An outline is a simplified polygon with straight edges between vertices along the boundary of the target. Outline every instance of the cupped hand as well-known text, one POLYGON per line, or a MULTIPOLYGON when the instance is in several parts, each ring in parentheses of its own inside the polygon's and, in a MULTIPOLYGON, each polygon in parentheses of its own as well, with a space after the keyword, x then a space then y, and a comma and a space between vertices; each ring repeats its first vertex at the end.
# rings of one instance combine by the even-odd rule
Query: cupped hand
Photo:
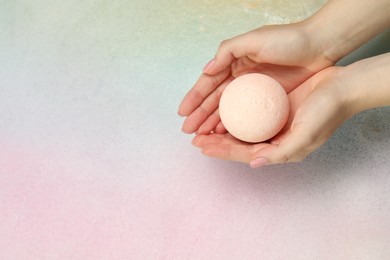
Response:
POLYGON ((335 63, 324 56, 320 45, 306 28, 305 22, 295 24, 266 26, 222 42, 214 59, 207 64, 202 74, 194 86, 184 98, 178 111, 179 115, 187 117, 183 124, 182 130, 186 133, 206 134, 211 132, 220 133, 227 133, 220 119, 218 108, 220 98, 225 87, 235 78, 241 75, 254 72, 266 74, 277 80, 285 89, 288 94, 315 73, 335 63))
POLYGON ((238 161, 248 163, 253 167, 258 167, 268 164, 273 164, 289 162, 296 162, 301 160, 324 143, 333 133, 351 114, 346 96, 346 91, 343 87, 342 81, 339 76, 339 67, 330 67, 316 74, 298 87, 293 91, 289 93, 290 111, 288 122, 282 131, 268 142, 253 144, 243 142, 236 139, 228 133, 221 134, 213 133, 206 135, 197 135, 193 140, 193 144, 201 149, 205 155, 222 159, 238 161))

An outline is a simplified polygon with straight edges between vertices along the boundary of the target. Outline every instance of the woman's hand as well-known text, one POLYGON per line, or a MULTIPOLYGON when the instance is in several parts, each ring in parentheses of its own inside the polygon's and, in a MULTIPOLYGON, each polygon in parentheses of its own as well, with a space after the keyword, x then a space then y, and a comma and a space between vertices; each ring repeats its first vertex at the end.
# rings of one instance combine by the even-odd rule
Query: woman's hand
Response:
POLYGON ((356 62, 346 67, 331 67, 319 72, 288 94, 290 105, 290 113, 288 121, 283 130, 268 142, 255 144, 251 144, 239 141, 228 133, 220 134, 198 135, 193 140, 193 144, 201 149, 204 154, 212 157, 249 163, 253 167, 258 167, 268 164, 273 164, 289 162, 296 162, 301 160, 324 143, 344 121, 353 115, 368 109, 386 106, 390 106, 390 52, 356 62))
POLYGON ((253 167, 259 167, 267 164, 271 164, 300 161, 313 151, 323 144, 344 121, 351 116, 347 95, 339 76, 339 71, 343 68, 335 67, 331 67, 316 74, 293 91, 289 93, 290 111, 288 122, 282 131, 268 142, 264 143, 252 144, 239 141, 228 133, 222 134, 197 135, 193 140, 193 144, 201 149, 205 155, 218 158, 243 162, 248 163, 253 167))
POLYGON ((323 54, 322 50, 315 37, 307 28, 305 22, 295 24, 266 26, 222 42, 214 59, 205 66, 204 72, 191 90, 186 95, 179 108, 179 115, 187 117, 183 124, 182 130, 186 133, 209 134, 212 130, 216 133, 227 133, 220 121, 218 109, 220 97, 225 87, 235 78, 241 75, 254 72, 266 74, 279 81, 288 93, 317 72, 332 65, 334 61, 328 60, 323 54))
POLYGON ((266 74, 274 78, 282 84, 288 93, 317 72, 332 65, 341 58, 361 46, 370 39, 390 26, 390 18, 389 14, 390 4, 389 0, 378 0, 373 2, 349 0, 339 1, 329 1, 315 14, 302 22, 294 24, 266 26, 223 42, 217 52, 215 59, 208 63, 198 81, 185 97, 180 106, 178 113, 182 116, 186 116, 182 129, 186 133, 193 133, 204 134, 212 132, 225 134, 226 130, 221 123, 218 111, 218 104, 221 94, 228 83, 238 76, 246 73, 255 72, 266 74))

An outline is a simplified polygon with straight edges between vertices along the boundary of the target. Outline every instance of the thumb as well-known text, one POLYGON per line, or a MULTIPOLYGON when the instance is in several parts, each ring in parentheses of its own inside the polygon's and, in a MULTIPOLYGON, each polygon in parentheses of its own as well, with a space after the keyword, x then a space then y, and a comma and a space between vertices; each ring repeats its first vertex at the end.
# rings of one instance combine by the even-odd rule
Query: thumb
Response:
POLYGON ((204 73, 210 75, 214 75, 220 72, 230 66, 235 60, 255 53, 258 49, 258 41, 254 40, 254 32, 249 32, 244 34, 243 34, 227 40, 221 42, 214 59, 213 59, 207 64, 203 70, 204 73))
POLYGON ((280 143, 276 144, 272 144, 262 149, 257 151, 253 154, 251 158, 250 165, 253 168, 257 168, 267 164, 275 164, 291 162, 298 162, 302 160, 319 146, 315 143, 316 138, 309 136, 307 131, 299 131, 299 129, 295 129, 295 131, 288 133, 285 137, 280 143))

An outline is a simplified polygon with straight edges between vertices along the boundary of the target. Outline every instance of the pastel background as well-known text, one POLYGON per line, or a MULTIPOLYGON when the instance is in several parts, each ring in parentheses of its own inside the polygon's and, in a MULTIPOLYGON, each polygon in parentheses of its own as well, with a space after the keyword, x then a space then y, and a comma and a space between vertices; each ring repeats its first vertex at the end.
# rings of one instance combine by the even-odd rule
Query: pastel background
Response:
MULTIPOLYGON (((0 259, 323 259, 390 259, 390 108, 372 110, 357 115, 344 124, 327 143, 301 163, 281 165, 252 170, 246 165, 207 158, 189 143, 192 137, 180 133, 182 120, 176 113, 180 101, 199 75, 204 64, 213 56, 220 41, 268 23, 286 23, 300 20, 316 11, 326 1, 250 0, 163 0, 131 0, 47 1, 0 0, 0 259)), ((389 50, 389 33, 384 33, 340 63, 347 64, 357 59, 389 50)))

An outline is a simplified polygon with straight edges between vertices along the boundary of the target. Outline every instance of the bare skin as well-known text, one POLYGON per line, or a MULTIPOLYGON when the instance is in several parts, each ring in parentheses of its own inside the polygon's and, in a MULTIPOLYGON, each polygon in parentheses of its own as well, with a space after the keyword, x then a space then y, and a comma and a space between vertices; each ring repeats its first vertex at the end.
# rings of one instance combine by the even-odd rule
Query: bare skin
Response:
POLYGON ((390 60, 389 56, 381 56, 356 63, 344 68, 332 67, 338 60, 363 44, 376 35, 390 26, 390 1, 380 0, 373 2, 349 0, 334 0, 329 2, 314 15, 303 22, 287 25, 266 26, 222 42, 214 59, 208 63, 199 79, 183 100, 178 111, 179 115, 186 117, 182 129, 185 133, 196 133, 193 144, 201 148, 204 154, 213 157, 250 163, 252 167, 259 167, 266 164, 280 163, 301 160, 327 140, 334 131, 349 117, 358 111, 387 104, 390 95, 386 95, 388 88, 387 84, 390 80, 386 74, 389 70, 388 64, 384 59, 390 60), (289 94, 291 109, 290 119, 285 129, 268 143, 248 144, 241 142, 229 135, 220 120, 218 109, 219 99, 225 87, 236 77, 251 72, 256 72, 266 74, 278 80, 289 94), (383 79, 381 93, 369 99, 357 96, 361 91, 366 96, 371 83, 367 78, 374 81, 376 86, 383 79), (357 78, 351 71, 359 71, 362 78, 357 78), (359 91, 352 88, 359 85, 359 91), (375 64, 384 68, 374 68, 375 64), (371 68, 371 75, 366 68, 371 68), (380 77, 375 78, 372 74, 380 77))
POLYGON ((287 125, 282 131, 268 143, 249 144, 239 141, 227 133, 223 134, 197 135, 193 140, 193 144, 201 149, 205 155, 218 158, 250 163, 252 167, 259 167, 264 165, 300 161, 323 144, 343 122, 353 115, 367 109, 390 105, 390 77, 388 73, 390 69, 390 53, 359 61, 347 67, 330 67, 316 74, 289 94, 291 111, 287 125))
POLYGON ((299 24, 291 25, 267 26, 247 33, 221 43, 215 58, 205 67, 204 72, 191 90, 186 95, 179 108, 179 115, 187 117, 181 129, 186 133, 208 134, 213 130, 218 133, 226 132, 220 121, 218 110, 218 105, 221 94, 226 86, 235 78, 243 74, 254 72, 262 73, 271 76, 281 83, 287 92, 291 91, 314 74, 322 69, 333 65, 334 61, 327 60, 319 46, 311 43, 304 25, 299 24), (285 41, 280 41, 281 36, 285 41))

